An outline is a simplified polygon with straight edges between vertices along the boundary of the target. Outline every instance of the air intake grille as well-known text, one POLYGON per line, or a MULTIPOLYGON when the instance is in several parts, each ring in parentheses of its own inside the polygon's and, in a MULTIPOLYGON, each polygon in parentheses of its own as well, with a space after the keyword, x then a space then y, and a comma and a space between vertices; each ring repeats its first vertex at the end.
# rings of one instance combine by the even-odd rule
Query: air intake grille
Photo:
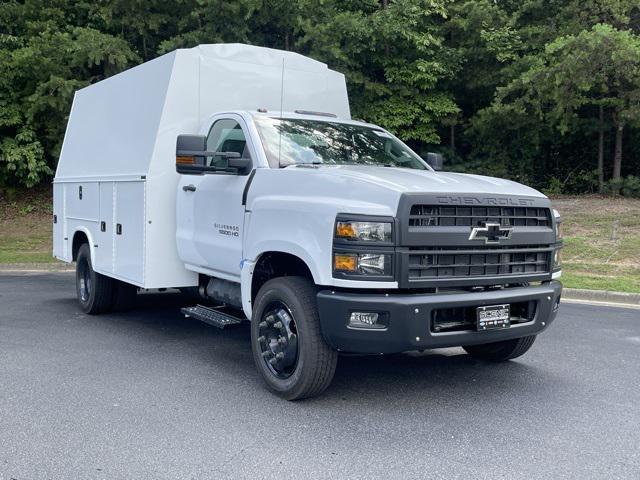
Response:
POLYGON ((499 248, 482 250, 461 248, 457 249, 448 248, 444 250, 423 250, 419 252, 413 252, 409 254, 409 280, 424 280, 440 278, 460 278, 511 275, 543 274, 549 272, 550 249, 546 248, 526 247, 515 247, 499 248))
POLYGON ((409 221, 409 227, 448 226, 481 226, 485 223, 498 223, 503 226, 514 227, 551 227, 551 220, 549 208, 529 207, 479 206, 449 206, 416 204, 411 207, 409 221))

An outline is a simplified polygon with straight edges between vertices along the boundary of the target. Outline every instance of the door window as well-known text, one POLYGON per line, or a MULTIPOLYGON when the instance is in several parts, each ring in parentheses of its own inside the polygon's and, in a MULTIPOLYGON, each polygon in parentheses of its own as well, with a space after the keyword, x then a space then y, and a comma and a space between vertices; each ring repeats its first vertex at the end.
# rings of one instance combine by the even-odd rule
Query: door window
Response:
MULTIPOLYGON (((234 152, 240 154, 242 158, 251 158, 248 149, 245 135, 239 123, 232 119, 222 119, 216 121, 211 128, 207 140, 207 150, 214 152, 234 152)), ((207 165, 223 168, 227 166, 227 159, 221 156, 207 157, 207 165)))

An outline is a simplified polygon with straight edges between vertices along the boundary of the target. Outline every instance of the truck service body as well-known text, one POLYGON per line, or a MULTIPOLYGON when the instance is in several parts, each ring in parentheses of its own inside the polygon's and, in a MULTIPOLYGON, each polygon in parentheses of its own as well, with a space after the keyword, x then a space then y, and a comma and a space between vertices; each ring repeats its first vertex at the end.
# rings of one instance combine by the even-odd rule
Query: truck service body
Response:
POLYGON ((83 311, 97 313, 129 305, 137 289, 179 288, 198 297, 198 305, 183 310, 185 314, 220 327, 245 320, 251 321, 253 357, 269 388, 288 399, 317 395, 330 384, 339 352, 375 354, 458 346, 479 357, 500 362, 523 354, 556 317, 560 300, 560 218, 542 193, 515 182, 476 175, 437 172, 386 129, 351 119, 344 77, 318 62, 293 53, 243 45, 202 45, 192 49, 178 50, 76 92, 54 183, 54 256, 68 262, 77 261, 77 294, 83 311))

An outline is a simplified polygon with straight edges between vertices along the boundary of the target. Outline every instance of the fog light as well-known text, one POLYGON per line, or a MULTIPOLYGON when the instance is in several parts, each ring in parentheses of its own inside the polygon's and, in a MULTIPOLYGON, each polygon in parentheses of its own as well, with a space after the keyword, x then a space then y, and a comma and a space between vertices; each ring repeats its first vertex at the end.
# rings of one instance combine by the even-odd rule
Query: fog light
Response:
POLYGON ((380 314, 375 312, 352 312, 350 316, 348 325, 350 328, 373 329, 386 329, 387 327, 384 323, 380 322, 381 318, 380 314))

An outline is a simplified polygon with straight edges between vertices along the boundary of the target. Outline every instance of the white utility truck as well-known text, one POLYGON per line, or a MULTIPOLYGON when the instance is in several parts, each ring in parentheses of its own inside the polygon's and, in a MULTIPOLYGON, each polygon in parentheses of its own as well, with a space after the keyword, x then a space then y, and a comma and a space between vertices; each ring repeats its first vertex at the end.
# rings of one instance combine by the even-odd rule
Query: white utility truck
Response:
POLYGON ((54 182, 53 237, 55 258, 76 264, 77 297, 83 312, 95 314, 130 306, 139 289, 179 288, 199 298, 183 314, 219 327, 250 320, 252 349, 257 368, 273 391, 290 400, 320 394, 332 381, 339 352, 376 354, 459 346, 475 357, 500 362, 522 355, 555 317, 560 303, 560 217, 543 194, 511 181, 480 176, 438 172, 433 168, 441 159, 435 154, 424 160, 384 128, 351 119, 344 77, 321 63, 294 53, 244 45, 222 44, 177 50, 76 92, 54 182))

